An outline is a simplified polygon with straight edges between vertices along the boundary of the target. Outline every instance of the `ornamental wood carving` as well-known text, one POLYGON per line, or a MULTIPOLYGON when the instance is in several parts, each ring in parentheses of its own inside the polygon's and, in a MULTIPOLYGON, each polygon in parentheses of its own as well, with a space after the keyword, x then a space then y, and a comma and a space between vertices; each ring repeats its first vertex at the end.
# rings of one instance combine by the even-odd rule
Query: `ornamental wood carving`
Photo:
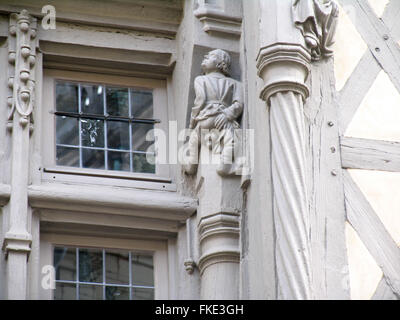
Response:
POLYGON ((332 56, 333 54, 332 46, 334 42, 334 36, 337 24, 339 12, 338 6, 335 1, 329 0, 294 0, 293 9, 293 16, 296 27, 300 29, 304 37, 306 45, 311 51, 312 60, 318 60, 332 56))
POLYGON ((8 119, 11 123, 14 117, 16 111, 21 117, 19 121, 21 125, 26 126, 30 121, 30 116, 33 110, 35 97, 35 91, 34 68, 36 60, 36 36, 37 32, 36 27, 36 19, 32 18, 26 10, 22 10, 20 14, 10 14, 9 39, 9 56, 8 58, 10 66, 8 86, 11 94, 8 99, 8 104, 10 108, 8 119))

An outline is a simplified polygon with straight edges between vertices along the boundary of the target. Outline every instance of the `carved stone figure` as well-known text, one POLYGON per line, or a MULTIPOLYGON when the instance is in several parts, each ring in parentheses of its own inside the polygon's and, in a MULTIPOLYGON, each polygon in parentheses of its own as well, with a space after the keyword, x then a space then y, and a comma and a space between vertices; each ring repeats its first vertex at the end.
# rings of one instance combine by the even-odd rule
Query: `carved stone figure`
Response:
POLYGON ((213 136, 212 140, 217 141, 220 147, 219 151, 212 150, 215 152, 219 152, 221 156, 218 169, 217 170, 220 175, 224 175, 233 173, 233 158, 235 143, 235 130, 240 128, 239 123, 237 121, 243 111, 242 84, 229 76, 229 71, 231 60, 230 54, 219 48, 208 53, 205 57, 201 65, 205 75, 196 77, 194 84, 196 95, 191 115, 190 129, 193 129, 188 142, 189 160, 184 166, 184 169, 187 174, 194 174, 197 170, 199 148, 201 144, 201 139, 202 130, 211 130, 213 136))
POLYGON ((337 4, 332 0, 294 0, 293 9, 293 15, 295 24, 301 31, 305 39, 306 44, 311 51, 312 60, 320 60, 321 58, 333 56, 333 52, 331 48, 334 42, 334 36, 338 19, 339 10, 337 4))

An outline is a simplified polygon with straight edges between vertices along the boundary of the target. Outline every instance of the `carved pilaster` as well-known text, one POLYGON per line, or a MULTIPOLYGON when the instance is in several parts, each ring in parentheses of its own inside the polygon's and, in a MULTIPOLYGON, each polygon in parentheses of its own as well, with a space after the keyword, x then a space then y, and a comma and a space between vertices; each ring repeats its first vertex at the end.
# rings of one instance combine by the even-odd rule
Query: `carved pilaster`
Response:
POLYGON ((12 132, 11 190, 8 211, 9 226, 4 238, 3 246, 7 259, 8 299, 26 299, 27 269, 26 265, 31 243, 31 235, 28 229, 29 216, 28 197, 29 156, 31 114, 34 108, 35 86, 34 70, 36 55, 36 19, 31 17, 26 10, 22 10, 20 14, 11 14, 9 29, 9 80, 8 85, 10 94, 8 98, 9 112, 9 128, 12 132))
MULTIPOLYGON (((264 80, 264 86, 260 93, 260 97, 265 100, 270 108, 271 154, 271 162, 273 186, 273 194, 274 222, 276 234, 276 262, 278 289, 278 297, 282 299, 313 299, 313 293, 312 286, 311 249, 309 234, 310 226, 309 222, 308 195, 306 183, 305 131, 303 109, 304 103, 310 94, 306 83, 309 73, 311 58, 309 50, 305 47, 301 37, 290 37, 290 32, 299 33, 298 29, 286 21, 285 39, 279 40, 279 29, 276 36, 270 36, 275 42, 270 41, 266 46, 260 48, 257 60, 258 75, 264 80)), ((291 0, 273 0, 272 7, 281 18, 291 19, 291 0)))
MULTIPOLYGON (((315 299, 312 280, 309 197, 306 180, 306 137, 304 113, 304 104, 310 93, 307 83, 311 61, 331 55, 329 48, 332 42, 335 23, 336 7, 330 0, 323 4, 316 0, 270 0, 269 10, 262 14, 261 26, 266 26, 272 30, 262 30, 266 33, 273 32, 263 38, 265 45, 260 48, 257 60, 258 74, 265 82, 259 96, 265 100, 270 109, 271 151, 271 163, 273 183, 273 192, 274 222, 276 234, 276 259, 278 287, 278 297, 282 299, 315 299), (270 22, 273 17, 279 17, 280 29, 270 22)), ((264 2, 259 3, 264 6, 264 2)))

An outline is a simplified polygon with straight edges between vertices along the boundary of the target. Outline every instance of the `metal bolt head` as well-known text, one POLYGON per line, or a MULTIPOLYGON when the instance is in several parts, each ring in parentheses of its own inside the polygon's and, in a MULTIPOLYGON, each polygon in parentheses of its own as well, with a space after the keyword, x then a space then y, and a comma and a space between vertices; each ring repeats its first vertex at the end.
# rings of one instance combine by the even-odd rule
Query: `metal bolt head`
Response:
POLYGON ((384 34, 383 37, 384 40, 388 40, 389 38, 390 37, 386 34, 384 34))
POLYGON ((335 145, 334 147, 333 145, 330 149, 332 153, 335 153, 336 151, 335 145))
POLYGON ((332 177, 333 176, 337 176, 337 172, 334 168, 331 172, 332 177))
POLYGON ((328 124, 328 126, 333 127, 334 125, 335 124, 331 121, 329 121, 328 124))

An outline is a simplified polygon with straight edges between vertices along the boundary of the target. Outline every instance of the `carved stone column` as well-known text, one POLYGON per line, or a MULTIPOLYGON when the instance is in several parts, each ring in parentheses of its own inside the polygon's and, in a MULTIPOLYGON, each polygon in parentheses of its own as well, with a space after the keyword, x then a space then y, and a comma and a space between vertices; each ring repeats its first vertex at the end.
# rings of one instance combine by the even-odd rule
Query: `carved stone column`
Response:
POLYGON ((272 0, 259 2, 261 15, 260 25, 261 29, 260 49, 257 60, 258 73, 265 83, 260 95, 270 108, 271 156, 274 202, 274 220, 276 235, 276 259, 278 287, 278 299, 315 299, 312 283, 312 267, 311 252, 309 198, 306 180, 306 151, 304 111, 304 104, 309 95, 309 89, 307 85, 311 60, 331 55, 329 47, 332 41, 335 23, 336 7, 330 1, 321 3, 317 0, 272 0))
POLYGON ((9 129, 12 135, 11 193, 8 208, 8 230, 5 235, 3 245, 7 260, 7 299, 26 299, 27 289, 27 261, 30 250, 31 240, 31 235, 28 229, 29 222, 28 189, 29 165, 29 154, 31 119, 34 103, 35 84, 34 73, 36 46, 36 20, 29 15, 25 9, 19 14, 11 14, 9 29, 9 83, 10 95, 7 100, 10 108, 9 117, 9 129))

